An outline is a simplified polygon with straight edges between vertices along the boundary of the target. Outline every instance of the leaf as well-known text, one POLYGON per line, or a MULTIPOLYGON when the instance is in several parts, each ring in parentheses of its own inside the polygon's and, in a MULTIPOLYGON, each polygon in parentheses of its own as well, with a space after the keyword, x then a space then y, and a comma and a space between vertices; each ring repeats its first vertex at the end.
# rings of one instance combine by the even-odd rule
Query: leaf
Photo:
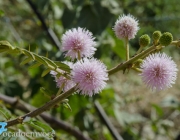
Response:
POLYGON ((41 57, 51 65, 56 68, 58 67, 54 62, 46 57, 42 57, 44 56, 41 57))
POLYGON ((115 112, 114 112, 117 119, 119 123, 123 126, 125 126, 127 124, 135 124, 146 121, 146 118, 139 114, 134 114, 123 111, 119 111, 119 109, 118 108, 114 108, 116 109, 115 112))
POLYGON ((71 72, 69 71, 71 70, 69 66, 65 64, 58 61, 54 61, 55 64, 61 69, 67 72, 71 72))
POLYGON ((41 132, 44 132, 44 129, 41 127, 33 123, 33 121, 29 122, 27 122, 30 126, 37 130, 41 132))
POLYGON ((164 113, 163 112, 162 108, 159 106, 155 104, 152 104, 152 106, 156 111, 157 112, 159 117, 162 117, 164 113))
POLYGON ((161 104, 163 107, 167 107, 178 108, 180 106, 180 102, 179 101, 175 96, 169 95, 170 96, 166 96, 161 103, 161 104))
POLYGON ((7 41, 0 41, 0 49, 9 49, 13 50, 15 48, 7 41))
POLYGON ((4 16, 4 10, 3 12, 0 8, 0 17, 4 16))
POLYGON ((34 53, 33 53, 36 59, 36 61, 37 61, 47 66, 48 66, 48 63, 40 56, 34 53))
POLYGON ((51 99, 51 95, 53 95, 52 92, 51 92, 45 88, 43 87, 41 87, 40 90, 45 96, 51 99))
POLYGON ((45 132, 53 132, 54 130, 48 125, 39 121, 33 121, 34 124, 39 126, 45 130, 45 132))
POLYGON ((14 50, 8 51, 9 54, 22 54, 23 52, 21 48, 15 47, 17 48, 12 49, 14 50))
POLYGON ((7 119, 5 120, 9 120, 12 116, 11 112, 4 107, 1 107, 0 109, 0 113, 7 119))
POLYGON ((48 132, 46 133, 53 132, 55 131, 48 125, 42 122, 36 120, 32 120, 32 121, 26 123, 28 124, 37 130, 43 132, 48 132))
POLYGON ((1 49, 0 47, 0 53, 7 51, 9 50, 6 49, 1 48, 3 49, 1 49))
POLYGON ((29 56, 28 58, 25 58, 20 64, 20 65, 24 65, 32 60, 29 56))
POLYGON ((34 60, 35 60, 35 55, 34 57, 33 53, 30 52, 24 49, 21 51, 26 55, 34 60))
POLYGON ((113 18, 113 16, 108 9, 109 8, 103 7, 101 6, 101 2, 99 1, 97 1, 92 5, 89 4, 83 5, 78 17, 77 21, 76 21, 79 26, 81 27, 85 27, 90 30, 93 34, 101 34, 101 32, 103 32, 113 18))
POLYGON ((174 122, 172 120, 164 119, 166 120, 161 120, 160 122, 161 126, 162 126, 166 129, 170 128, 171 126, 171 128, 175 126, 174 122))
POLYGON ((151 127, 154 132, 158 132, 158 128, 156 123, 154 122, 152 122, 151 127))
POLYGON ((0 139, 3 140, 11 140, 11 136, 7 138, 7 136, 4 136, 3 133, 0 135, 0 139))
POLYGON ((126 54, 125 56, 126 52, 124 45, 123 46, 123 41, 115 39, 115 46, 112 47, 112 49, 114 52, 115 53, 121 58, 124 59, 126 58, 126 54))
POLYGON ((37 62, 35 63, 29 67, 29 69, 33 69, 38 67, 43 64, 40 64, 42 63, 37 62))
POLYGON ((63 103, 63 106, 68 109, 72 112, 72 110, 69 104, 66 102, 67 103, 63 103))
MULTIPOLYGON (((33 98, 31 100, 31 104, 34 106, 39 107, 48 102, 49 101, 49 97, 45 96, 44 95, 40 90, 37 90, 39 91, 35 93, 37 94, 34 94, 33 98)), ((39 89, 39 85, 40 86, 39 84, 38 89, 39 89)))
POLYGON ((62 103, 68 103, 70 101, 67 99, 65 99, 60 102, 62 103))
POLYGON ((41 76, 42 77, 43 77, 48 74, 51 70, 52 69, 47 68, 49 69, 44 70, 41 76))

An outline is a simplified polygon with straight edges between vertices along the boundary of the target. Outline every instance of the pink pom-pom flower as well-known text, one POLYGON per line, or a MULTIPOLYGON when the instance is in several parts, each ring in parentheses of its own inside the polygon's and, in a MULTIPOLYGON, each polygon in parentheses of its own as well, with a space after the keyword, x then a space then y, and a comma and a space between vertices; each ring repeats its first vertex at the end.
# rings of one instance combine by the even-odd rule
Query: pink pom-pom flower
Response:
POLYGON ((84 59, 75 63, 72 70, 72 78, 74 82, 78 84, 78 88, 81 94, 91 96, 100 92, 104 89, 106 85, 106 81, 108 80, 108 75, 106 66, 100 61, 93 58, 91 59, 84 58, 84 59))
POLYGON ((137 33, 137 32, 139 29, 138 25, 138 21, 131 15, 121 15, 123 16, 119 16, 118 20, 115 23, 115 25, 113 29, 115 31, 115 35, 120 39, 125 39, 127 38, 129 40, 134 38, 137 33))
MULTIPOLYGON (((56 85, 58 88, 62 87, 62 91, 65 92, 69 90, 70 89, 75 86, 75 84, 71 79, 67 79, 67 78, 61 75, 62 76, 58 76, 57 73, 58 72, 52 71, 50 73, 55 79, 56 85)), ((73 63, 65 61, 64 63, 67 64, 72 70, 73 64, 73 63)), ((64 73, 66 72, 62 70, 61 71, 63 75, 64 73)))
POLYGON ((168 56, 164 53, 154 53, 156 54, 152 54, 147 57, 146 57, 141 66, 142 70, 142 74, 140 74, 142 77, 143 82, 149 87, 152 89, 161 90, 165 89, 166 88, 172 87, 172 84, 174 84, 177 77, 177 70, 178 72, 177 66, 173 60, 168 56))
POLYGON ((78 27, 77 29, 75 28, 72 29, 65 32, 65 33, 62 37, 62 50, 66 52, 66 56, 69 56, 73 61, 76 57, 78 60, 78 56, 79 54, 80 58, 85 57, 92 57, 96 50, 95 46, 96 44, 94 40, 95 39, 92 34, 92 33, 85 29, 78 27))

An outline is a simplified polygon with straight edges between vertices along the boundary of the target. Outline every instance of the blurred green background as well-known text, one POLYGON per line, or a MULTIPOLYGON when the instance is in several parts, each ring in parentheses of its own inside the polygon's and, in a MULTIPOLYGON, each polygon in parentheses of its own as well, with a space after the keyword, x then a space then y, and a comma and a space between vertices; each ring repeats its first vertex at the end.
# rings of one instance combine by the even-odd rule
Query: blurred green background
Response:
MULTIPOLYGON (((131 70, 127 75, 120 72, 110 77, 107 87, 98 95, 93 96, 92 98, 75 94, 69 98, 69 103, 72 109, 72 112, 61 106, 50 111, 52 115, 70 123, 79 129, 94 140, 112 140, 113 138, 107 128, 99 117, 94 107, 94 101, 98 99, 108 116, 110 120, 122 137, 126 140, 171 140, 176 138, 180 132, 180 94, 179 90, 180 84, 179 75, 176 83, 172 88, 159 92, 155 92, 147 88, 143 85, 139 75, 135 72, 131 70)), ((140 29, 135 39, 130 40, 130 54, 133 55, 139 47, 138 39, 142 34, 147 34, 151 37, 153 32, 156 30, 172 32, 175 41, 180 38, 180 0, 86 0, 32 0, 38 10, 42 15, 46 24, 56 35, 60 42, 63 33, 70 28, 83 27, 91 31, 96 38, 97 44, 97 50, 94 57, 100 59, 106 64, 109 69, 121 62, 125 61, 125 51, 122 40, 117 39, 112 29, 118 17, 123 14, 131 14, 139 20, 140 29)), ((43 27, 41 22, 31 8, 26 0, 0 0, 0 40, 8 40, 12 45, 28 49, 30 45, 31 51, 36 52, 41 55, 46 56, 47 52, 50 59, 58 61, 65 60, 61 51, 52 41, 43 27)), ((22 66, 19 65, 25 56, 14 56, 5 54, 0 54, 0 93, 13 97, 17 96, 21 99, 34 106, 38 107, 50 100, 40 91, 40 87, 44 87, 55 94, 57 90, 54 80, 49 74, 42 78, 41 74, 44 69, 44 66, 34 69, 28 69, 29 64, 22 66)), ((180 64, 180 49, 172 46, 163 49, 167 54, 171 55, 178 65, 180 64)), ((58 138, 63 140, 65 139, 72 140, 76 138, 60 130, 55 130, 58 138)), ((14 109, 8 108, 15 116, 22 115, 22 112, 14 112, 14 109)))

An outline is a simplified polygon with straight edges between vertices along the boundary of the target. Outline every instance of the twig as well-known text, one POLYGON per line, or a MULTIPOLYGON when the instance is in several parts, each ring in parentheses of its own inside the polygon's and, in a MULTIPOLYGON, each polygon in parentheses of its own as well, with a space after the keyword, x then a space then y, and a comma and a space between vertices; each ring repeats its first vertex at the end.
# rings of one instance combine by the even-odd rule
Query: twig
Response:
POLYGON ((143 56, 150 53, 151 52, 155 50, 156 50, 156 46, 151 46, 151 47, 144 51, 139 54, 138 54, 127 61, 116 66, 116 67, 109 70, 108 73, 110 75, 115 73, 126 68, 127 68, 127 66, 131 64, 143 56))
POLYGON ((76 86, 75 86, 66 92, 58 96, 52 100, 51 100, 39 108, 38 108, 35 110, 24 115, 13 120, 8 121, 7 123, 7 127, 22 123, 25 118, 28 117, 34 117, 39 115, 45 111, 51 108, 56 105, 56 104, 61 102, 61 101, 69 96, 76 90, 76 86))
POLYGON ((95 107, 100 116, 104 122, 107 127, 114 138, 116 140, 123 140, 123 139, 119 134, 112 124, 108 118, 108 117, 101 106, 98 101, 95 101, 94 105, 95 103, 95 107))
POLYGON ((31 0, 27 0, 27 1, 31 8, 34 12, 40 21, 44 30, 45 30, 52 41, 56 46, 59 50, 60 46, 60 43, 58 38, 52 29, 48 28, 48 27, 45 22, 44 19, 41 14, 36 7, 36 6, 31 0))
MULTIPOLYGON (((60 120, 58 120, 54 117, 47 113, 43 113, 39 115, 41 116, 41 117, 55 129, 61 129, 65 131, 76 138, 78 140, 92 140, 88 137, 83 135, 81 131, 80 131, 76 128, 65 122, 60 120)), ((29 112, 31 110, 35 110, 36 108, 15 97, 9 97, 0 93, 0 100, 1 100, 6 103, 11 105, 12 107, 20 110, 24 112, 29 112)))

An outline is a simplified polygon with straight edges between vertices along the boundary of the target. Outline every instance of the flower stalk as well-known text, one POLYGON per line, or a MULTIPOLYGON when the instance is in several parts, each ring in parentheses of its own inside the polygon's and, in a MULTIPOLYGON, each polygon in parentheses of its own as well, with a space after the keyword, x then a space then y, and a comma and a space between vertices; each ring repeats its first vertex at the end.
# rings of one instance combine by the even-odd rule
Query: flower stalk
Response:
POLYGON ((128 62, 129 58, 129 47, 128 38, 125 39, 126 52, 126 59, 128 62))

